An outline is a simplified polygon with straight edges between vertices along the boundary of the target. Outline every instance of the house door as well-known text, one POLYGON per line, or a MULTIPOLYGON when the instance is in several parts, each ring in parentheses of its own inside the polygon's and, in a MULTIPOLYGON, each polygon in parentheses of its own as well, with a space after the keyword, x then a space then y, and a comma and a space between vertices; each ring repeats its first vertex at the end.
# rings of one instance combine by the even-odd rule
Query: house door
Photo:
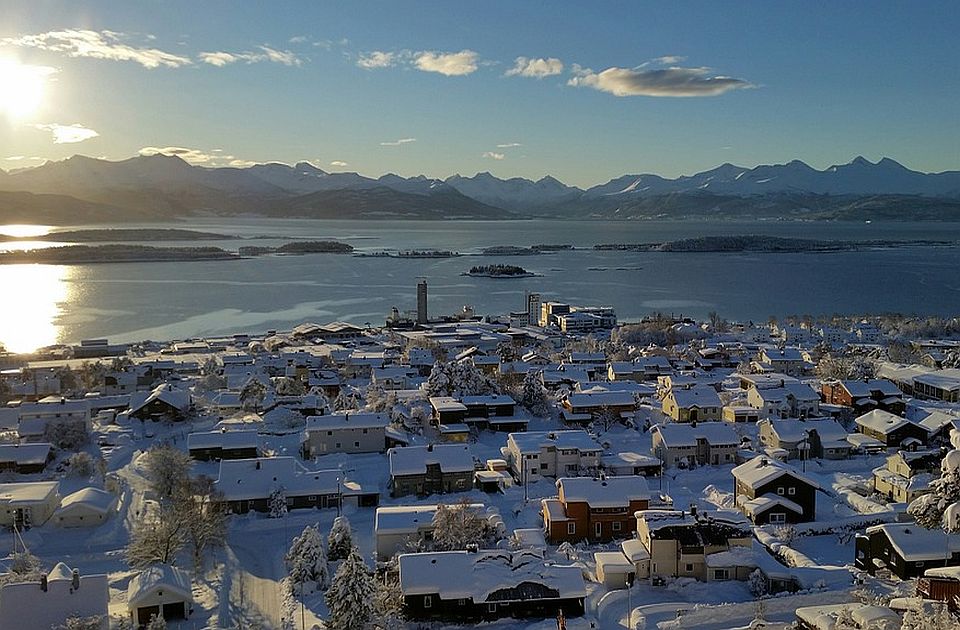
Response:
POLYGON ((163 615, 165 619, 169 621, 174 620, 186 619, 186 610, 184 602, 178 602, 174 603, 163 604, 163 615))
POLYGON ((595 537, 600 538, 602 535, 602 522, 599 522, 595 523, 595 537))
POLYGON ((698 419, 698 409, 694 408, 689 410, 689 421, 692 422, 696 422, 698 419))

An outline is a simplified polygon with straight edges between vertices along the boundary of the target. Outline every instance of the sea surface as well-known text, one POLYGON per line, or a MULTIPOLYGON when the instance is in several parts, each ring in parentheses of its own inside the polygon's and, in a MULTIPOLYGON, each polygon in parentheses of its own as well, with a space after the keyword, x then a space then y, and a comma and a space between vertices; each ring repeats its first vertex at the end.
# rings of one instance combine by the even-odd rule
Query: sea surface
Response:
MULTIPOLYGON (((896 312, 947 315, 960 314, 960 246, 908 247, 850 252, 755 254, 626 252, 582 250, 527 256, 472 256, 443 259, 405 259, 327 254, 269 256, 227 261, 62 265, 0 265, 0 342, 12 351, 28 351, 45 345, 105 337, 115 342, 176 339, 238 332, 288 328, 304 321, 382 324, 391 307, 415 309, 417 277, 428 279, 430 315, 449 314, 471 304, 478 314, 499 314, 523 309, 525 292, 539 292, 544 299, 615 307, 621 320, 632 320, 657 311, 701 317, 714 310, 727 319, 765 321, 770 315, 896 312), (539 275, 514 279, 477 278, 460 275, 475 264, 514 263, 539 275)), ((241 245, 278 245, 291 239, 339 239, 363 251, 434 249, 471 253, 496 245, 567 244, 585 248, 601 243, 661 242, 696 236, 754 234, 841 240, 960 240, 960 223, 913 223, 594 221, 452 221, 442 222, 236 219, 214 218, 167 225, 81 226, 73 227, 174 227, 240 236, 250 240, 151 243, 155 245, 217 246, 236 251, 241 245)))

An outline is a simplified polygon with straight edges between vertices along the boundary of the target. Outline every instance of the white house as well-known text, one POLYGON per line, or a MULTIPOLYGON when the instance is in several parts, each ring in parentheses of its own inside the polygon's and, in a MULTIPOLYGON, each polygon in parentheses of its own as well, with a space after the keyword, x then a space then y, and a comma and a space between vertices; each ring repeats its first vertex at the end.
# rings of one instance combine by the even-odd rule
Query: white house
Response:
POLYGON ((733 463, 740 444, 740 438, 730 424, 721 422, 703 422, 695 424, 670 423, 655 426, 651 429, 652 439, 652 453, 662 461, 665 468, 696 465, 717 465, 733 463))
POLYGON ((360 412, 339 412, 328 415, 307 417, 302 443, 303 457, 310 458, 332 453, 359 453, 382 452, 386 450, 385 428, 389 425, 389 419, 385 414, 360 412))
POLYGON ((192 583, 190 575, 181 569, 167 565, 155 564, 145 569, 131 579, 127 591, 127 609, 132 621, 137 624, 144 625, 154 617, 162 617, 168 621, 185 620, 192 611, 193 602, 192 583))
POLYGON ((87 487, 63 497, 60 507, 54 513, 52 522, 61 527, 93 527, 104 523, 116 509, 118 499, 114 494, 97 488, 87 487))
POLYGON ((39 526, 46 522, 60 505, 59 481, 44 481, 42 482, 21 482, 0 484, 0 525, 24 529, 34 526, 39 526))
POLYGON ((508 433, 506 446, 502 452, 514 476, 519 480, 532 482, 544 477, 578 476, 582 473, 596 470, 600 464, 601 447, 584 430, 573 430, 508 433))
POLYGON ((95 575, 84 575, 60 562, 48 574, 41 577, 39 582, 24 582, 4 584, 0 589, 0 630, 15 630, 59 628, 71 617, 83 618, 100 617, 100 629, 105 630, 109 627, 108 606, 109 597, 107 576, 103 574, 95 575))

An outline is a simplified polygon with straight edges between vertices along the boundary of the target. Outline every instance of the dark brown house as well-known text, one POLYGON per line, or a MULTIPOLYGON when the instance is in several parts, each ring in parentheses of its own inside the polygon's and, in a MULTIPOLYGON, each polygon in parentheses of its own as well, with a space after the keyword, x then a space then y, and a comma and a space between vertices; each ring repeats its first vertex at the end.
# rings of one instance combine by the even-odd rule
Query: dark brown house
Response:
POLYGON ((581 569, 576 566, 559 566, 545 563, 541 551, 479 550, 404 554, 399 556, 399 579, 407 620, 441 620, 460 623, 472 623, 503 618, 556 618, 561 611, 567 618, 583 615, 586 590, 581 569))
POLYGON ((929 433, 926 428, 909 420, 879 409, 875 409, 856 418, 855 422, 858 432, 878 440, 888 446, 902 446, 907 447, 911 445, 917 446, 926 444, 929 438, 929 433))
POLYGON ((760 455, 732 469, 734 479, 734 496, 737 507, 755 524, 767 524, 807 522, 815 520, 816 504, 816 493, 820 488, 818 484, 787 464, 760 455))
POLYGON ((201 461, 219 461, 225 459, 251 459, 259 456, 259 438, 256 431, 222 431, 198 432, 188 434, 188 452, 193 459, 201 461))
POLYGON ((855 543, 855 567, 871 574, 886 570, 903 580, 909 580, 923 575, 928 569, 947 566, 960 566, 960 536, 953 534, 947 535, 940 530, 929 530, 921 527, 914 523, 886 523, 867 528, 864 534, 858 534, 855 543))

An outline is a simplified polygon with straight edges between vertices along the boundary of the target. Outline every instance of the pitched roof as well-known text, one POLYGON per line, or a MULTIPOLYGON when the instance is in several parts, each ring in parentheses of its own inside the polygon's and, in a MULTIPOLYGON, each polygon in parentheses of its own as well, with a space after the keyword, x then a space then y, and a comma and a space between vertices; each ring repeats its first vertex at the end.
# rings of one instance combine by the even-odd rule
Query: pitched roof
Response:
POLYGON ((631 501, 640 500, 649 500, 650 494, 646 479, 641 476, 622 476, 603 479, 595 479, 587 477, 570 477, 557 479, 556 484, 565 502, 586 502, 590 507, 599 508, 627 506, 631 501))
POLYGON ((425 473, 428 465, 437 463, 443 473, 474 471, 474 459, 469 446, 454 444, 437 444, 439 445, 396 447, 391 448, 387 451, 391 476, 404 475, 413 475, 425 473))
POLYGON ((907 419, 879 409, 874 409, 860 416, 855 419, 856 424, 882 434, 887 434, 912 422, 907 419))
POLYGON ((187 572, 172 566, 160 564, 156 564, 144 569, 130 580, 127 591, 127 607, 133 609, 143 600, 148 597, 156 590, 161 588, 168 591, 172 591, 188 601, 193 601, 191 577, 187 572))
POLYGON ((734 478, 754 490, 784 475, 789 475, 819 490, 819 484, 787 464, 764 456, 758 456, 732 469, 734 478))
POLYGON ((669 423, 654 426, 652 430, 659 434, 664 444, 668 447, 695 446, 699 439, 704 439, 713 446, 728 445, 737 445, 741 442, 739 436, 729 423, 721 422, 702 422, 695 424, 669 423))

